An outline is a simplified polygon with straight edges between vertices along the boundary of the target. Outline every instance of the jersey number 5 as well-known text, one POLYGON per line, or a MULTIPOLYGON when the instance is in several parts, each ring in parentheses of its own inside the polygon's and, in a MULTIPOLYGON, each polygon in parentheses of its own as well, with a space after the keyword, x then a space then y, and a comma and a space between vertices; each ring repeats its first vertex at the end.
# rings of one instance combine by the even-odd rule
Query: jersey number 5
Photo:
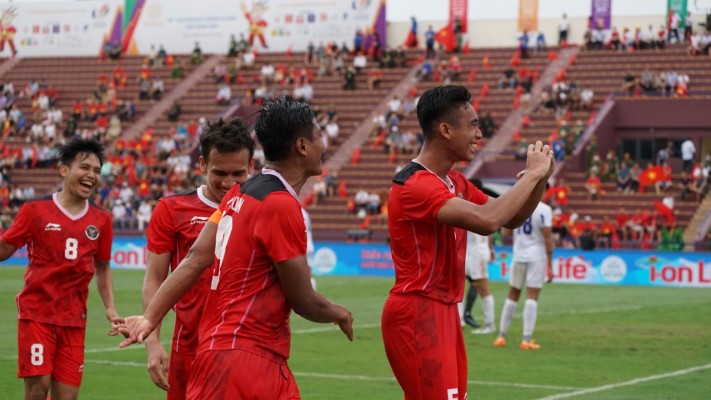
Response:
POLYGON ((78 240, 74 238, 68 238, 65 243, 65 258, 69 260, 73 260, 77 259, 78 255, 78 240))

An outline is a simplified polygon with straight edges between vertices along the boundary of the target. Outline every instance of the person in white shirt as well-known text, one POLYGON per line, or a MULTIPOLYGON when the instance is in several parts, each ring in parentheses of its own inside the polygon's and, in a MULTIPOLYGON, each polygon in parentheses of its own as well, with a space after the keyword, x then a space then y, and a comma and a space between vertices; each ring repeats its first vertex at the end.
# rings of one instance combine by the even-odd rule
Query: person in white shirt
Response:
POLYGON ((493 247, 493 240, 491 236, 482 236, 472 232, 467 232, 467 238, 465 262, 465 267, 466 277, 470 283, 470 287, 466 299, 466 304, 462 309, 460 315, 463 322, 475 328, 480 327, 471 315, 471 311, 476 299, 476 295, 480 295, 482 299, 482 308, 484 319, 484 326, 478 329, 472 330, 472 334, 492 334, 496 332, 494 324, 495 318, 495 308, 494 298, 489 288, 488 279, 488 263, 493 260, 495 253, 493 247))
POLYGON ((681 148, 681 152, 683 163, 683 171, 687 172, 691 172, 693 167, 696 150, 694 144, 690 138, 686 138, 686 140, 682 143, 681 148))
POLYGON ((544 283, 551 282, 553 277, 552 264, 553 241, 551 237, 552 223, 552 208, 541 201, 530 217, 523 224, 513 232, 513 264, 509 281, 509 293, 504 305, 501 316, 499 335, 493 346, 502 347, 506 345, 506 335, 512 319, 515 313, 522 289, 526 286, 526 300, 523 313, 523 339, 519 348, 526 350, 537 350, 541 346, 532 338, 536 323, 538 306, 537 300, 544 283))
POLYGON ((681 20, 681 18, 678 13, 673 10, 669 10, 672 14, 670 23, 669 28, 668 36, 667 40, 671 43, 673 43, 681 40, 679 36, 679 27, 681 20), (672 42, 672 37, 674 37, 674 42, 672 42))
POLYGON ((402 102, 398 96, 395 96, 388 102, 388 106, 391 113, 400 114, 402 105, 402 102))
POLYGON ((326 132, 331 140, 335 140, 338 137, 340 128, 336 121, 334 120, 330 120, 325 127, 326 132))
POLYGON ((152 214, 153 207, 148 200, 143 200, 140 205, 137 212, 137 222, 139 231, 143 231, 145 227, 149 222, 152 214))
POLYGON ((559 34, 559 38, 558 43, 559 47, 564 41, 567 41, 568 33, 570 25, 569 21, 567 19, 567 15, 563 14, 558 26, 559 34))
POLYGON ((359 73, 364 69, 367 67, 367 60, 366 56, 361 53, 358 53, 354 58, 353 62, 353 66, 356 70, 357 73, 359 73))

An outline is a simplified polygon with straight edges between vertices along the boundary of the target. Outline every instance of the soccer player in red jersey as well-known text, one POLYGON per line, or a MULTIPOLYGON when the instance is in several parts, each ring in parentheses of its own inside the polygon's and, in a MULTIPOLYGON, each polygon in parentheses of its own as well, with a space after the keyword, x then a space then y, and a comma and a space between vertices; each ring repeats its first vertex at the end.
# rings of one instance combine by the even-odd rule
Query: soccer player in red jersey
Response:
POLYGON ((267 101, 259 116, 256 127, 257 136, 263 148, 267 164, 262 173, 229 192, 221 203, 222 214, 217 229, 217 238, 210 237, 211 223, 202 231, 189 253, 174 273, 160 287, 143 316, 116 319, 117 327, 127 338, 121 346, 141 341, 150 334, 169 309, 198 279, 205 268, 212 264, 213 254, 217 256, 207 307, 200 323, 199 346, 188 388, 187 399, 300 399, 299 391, 287 363, 290 346, 289 317, 292 309, 302 316, 315 322, 334 322, 352 340, 352 317, 350 311, 329 301, 311 288, 310 271, 306 258, 306 230, 297 194, 308 177, 321 175, 321 159, 324 149, 313 113, 306 103, 283 99, 267 101))
MULTIPOLYGON (((226 192, 236 185, 245 182, 252 172, 252 161, 255 145, 244 122, 238 118, 227 121, 220 119, 209 124, 200 138, 201 152, 200 169, 204 176, 206 183, 194 190, 162 198, 153 212, 147 231, 147 266, 142 295, 144 308, 148 305, 170 270, 174 270, 193 245, 198 235, 218 206, 226 192)), ((198 327, 210 286, 211 271, 205 271, 189 292, 185 294, 175 306, 176 318, 169 366, 166 352, 159 340, 160 325, 145 341, 148 357, 148 370, 153 383, 168 392, 168 400, 184 400, 198 341, 198 327)))
POLYGON ((100 182, 100 171, 104 158, 101 143, 88 140, 73 140, 60 149, 59 171, 63 181, 62 190, 47 197, 29 201, 23 205, 10 228, 0 239, 0 260, 6 260, 19 248, 26 245, 30 262, 24 278, 26 284, 16 298, 18 309, 18 377, 24 378, 25 400, 45 400, 50 389, 54 399, 77 399, 82 376, 84 359, 84 344, 87 310, 88 285, 95 274, 99 293, 105 306, 106 316, 110 321, 118 315, 115 311, 110 263, 113 232, 110 214, 88 200, 100 182))
POLYGON ((382 315, 382 332, 386 353, 392 369, 408 400, 464 400, 467 396, 467 363, 457 303, 462 301, 464 282, 464 254, 467 230, 483 235, 490 235, 502 226, 515 227, 523 223, 534 210, 543 194, 547 178, 552 174, 555 165, 551 149, 540 142, 529 146, 526 167, 513 187, 496 199, 490 198, 477 189, 461 173, 451 170, 455 162, 473 160, 478 141, 482 138, 478 116, 471 104, 471 95, 464 86, 444 86, 425 91, 418 102, 417 116, 425 137, 424 145, 419 155, 393 178, 388 207, 388 225, 396 277, 382 315))

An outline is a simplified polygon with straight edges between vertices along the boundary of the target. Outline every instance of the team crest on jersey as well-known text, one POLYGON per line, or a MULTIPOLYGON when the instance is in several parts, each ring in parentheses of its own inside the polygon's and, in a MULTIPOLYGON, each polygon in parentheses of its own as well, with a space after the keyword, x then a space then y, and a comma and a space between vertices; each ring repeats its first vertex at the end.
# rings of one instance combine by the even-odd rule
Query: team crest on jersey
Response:
POLYGON ((85 232, 87 237, 91 240, 96 240, 99 236, 99 230, 93 225, 91 225, 86 228, 85 232))

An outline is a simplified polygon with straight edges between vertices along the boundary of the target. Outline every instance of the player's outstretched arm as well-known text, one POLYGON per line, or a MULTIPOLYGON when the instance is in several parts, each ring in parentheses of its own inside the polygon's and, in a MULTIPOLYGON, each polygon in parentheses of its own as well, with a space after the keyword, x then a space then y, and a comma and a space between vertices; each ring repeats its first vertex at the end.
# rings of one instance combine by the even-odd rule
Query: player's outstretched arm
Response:
MULTIPOLYGON (((529 145, 526 171, 513 187, 496 199, 490 199, 485 205, 476 205, 466 200, 455 197, 448 200, 442 207, 437 215, 437 220, 442 223, 461 228, 483 235, 490 235, 503 226, 513 228, 516 224, 509 224, 518 220, 514 218, 534 200, 537 205, 542 195, 545 182, 552 171, 553 153, 549 146, 538 141, 535 145, 529 145)), ((527 218, 535 209, 535 205, 528 213, 527 218)))
MULTIPOLYGON (((106 317, 109 323, 113 323, 113 321, 118 315, 115 308, 113 290, 113 283, 112 274, 110 268, 110 260, 95 260, 94 264, 95 268, 95 273, 97 288, 100 296, 105 307, 106 317)), ((111 336, 115 336, 119 333, 113 328, 107 333, 111 336)))
MULTIPOLYGON (((160 336, 161 322, 158 321, 154 330, 144 341, 147 353, 148 372, 154 384, 164 390, 168 390, 169 388, 167 377, 169 366, 169 360, 167 352, 160 342, 160 336)), ((155 253, 148 250, 147 255, 146 269, 142 291, 142 300, 144 312, 160 286, 167 279, 171 256, 171 252, 161 253, 155 253)))
POLYGON ((346 308, 331 302, 312 288, 310 280, 310 269, 307 263, 306 257, 302 255, 288 260, 275 263, 281 287, 289 304, 296 313, 313 322, 326 323, 331 322, 337 324, 351 342, 353 339, 353 331, 352 327, 353 319, 351 312, 346 308))
POLYGON ((17 249, 15 246, 11 245, 4 240, 0 238, 0 261, 4 261, 6 260, 11 256, 12 256, 17 249))
POLYGON ((212 266, 214 260, 215 238, 218 226, 212 222, 208 222, 202 230, 188 253, 175 270, 168 277, 156 292, 146 309, 143 316, 134 316, 123 319, 119 318, 115 321, 118 331, 126 337, 119 347, 125 347, 134 343, 141 343, 155 330, 158 321, 162 320, 170 309, 191 289, 206 268, 212 266))

